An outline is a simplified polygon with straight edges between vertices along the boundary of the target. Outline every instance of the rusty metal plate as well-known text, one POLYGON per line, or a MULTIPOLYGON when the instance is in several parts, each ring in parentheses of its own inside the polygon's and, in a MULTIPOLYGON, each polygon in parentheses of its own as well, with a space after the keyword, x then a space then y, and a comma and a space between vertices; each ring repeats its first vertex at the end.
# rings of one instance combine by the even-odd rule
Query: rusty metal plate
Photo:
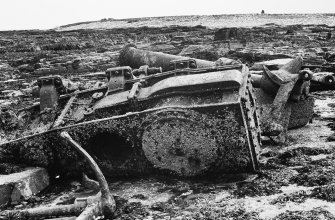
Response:
MULTIPOLYGON (((155 167, 176 172, 178 175, 185 176, 193 176, 202 173, 208 169, 212 163, 214 163, 218 156, 217 154, 218 148, 216 141, 213 135, 213 131, 205 126, 205 124, 201 121, 196 121, 186 117, 184 112, 169 110, 154 115, 158 118, 156 119, 145 128, 142 138, 142 147, 146 157, 155 167)), ((197 117, 202 117, 199 113, 197 117)))

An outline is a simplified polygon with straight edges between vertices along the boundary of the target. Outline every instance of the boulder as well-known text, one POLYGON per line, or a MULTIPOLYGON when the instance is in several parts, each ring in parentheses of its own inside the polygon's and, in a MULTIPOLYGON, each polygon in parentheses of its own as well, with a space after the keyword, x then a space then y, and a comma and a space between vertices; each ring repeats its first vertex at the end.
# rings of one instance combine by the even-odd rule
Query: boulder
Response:
POLYGON ((214 36, 214 40, 217 41, 224 40, 228 40, 232 38, 237 38, 239 34, 238 28, 234 27, 235 28, 225 28, 219 29, 219 30, 215 32, 214 36))
POLYGON ((44 189, 49 185, 49 177, 47 171, 43 168, 28 168, 21 172, 4 175, 0 175, 0 206, 5 205, 9 203, 14 204, 21 200, 23 198, 28 198, 38 193, 44 189))

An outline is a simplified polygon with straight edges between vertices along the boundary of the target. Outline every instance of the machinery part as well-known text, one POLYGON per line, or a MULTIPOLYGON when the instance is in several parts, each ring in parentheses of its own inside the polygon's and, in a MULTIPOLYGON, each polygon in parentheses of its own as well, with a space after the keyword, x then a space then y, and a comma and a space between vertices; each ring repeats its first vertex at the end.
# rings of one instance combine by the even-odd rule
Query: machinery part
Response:
POLYGON ((141 82, 143 87, 148 87, 153 85, 167 78, 172 77, 184 75, 197 74, 209 73, 214 72, 225 71, 230 70, 239 69, 243 66, 240 64, 234 64, 236 65, 217 66, 208 68, 200 69, 193 69, 187 68, 174 70, 155 74, 154 75, 144 76, 143 75, 139 78, 135 78, 131 80, 126 81, 126 83, 125 88, 129 88, 128 89, 132 88, 133 84, 138 83, 136 82, 141 82))
MULTIPOLYGON (((61 132, 66 131, 88 151, 94 156, 106 175, 112 176, 131 175, 169 174, 186 177, 254 172, 259 169, 258 160, 260 144, 258 119, 255 102, 252 92, 252 87, 246 66, 239 65, 206 70, 195 69, 193 74, 183 75, 185 70, 178 70, 167 77, 141 87, 142 81, 147 82, 147 78, 139 79, 132 84, 132 89, 112 93, 93 103, 89 101, 95 90, 90 93, 78 92, 75 104, 71 105, 64 124, 50 130, 25 137, 2 144, 0 148, 9 152, 14 151, 19 153, 21 148, 31 148, 46 149, 42 152, 50 152, 52 158, 62 158, 62 162, 58 160, 47 160, 46 166, 53 171, 61 174, 72 173, 85 168, 76 166, 81 161, 60 136, 61 132), (82 114, 82 122, 74 121, 85 106, 92 109, 91 114, 82 114), (160 162, 156 155, 167 153, 166 161, 160 162), (166 166, 167 160, 174 161, 174 166, 166 166), (201 152, 202 158, 197 158, 196 151, 201 152), (153 139, 158 135, 157 142, 153 139), (107 146, 106 143, 115 143, 107 146), (179 138, 180 133, 183 137, 179 138)), ((60 102, 65 108, 66 102, 60 102)), ((159 79, 154 74, 152 78, 159 79)), ((28 164, 33 165, 33 161, 28 164)))
MULTIPOLYGON (((274 96, 267 93, 263 90, 259 88, 255 88, 255 92, 254 93, 256 98, 256 102, 259 109, 260 117, 260 121, 261 131, 262 135, 266 135, 270 136, 268 131, 266 131, 266 127, 267 123, 272 122, 270 117, 270 121, 268 121, 271 114, 271 111, 273 106, 274 96)), ((288 126, 290 122, 290 117, 292 110, 292 102, 288 102, 285 106, 281 113, 280 119, 277 123, 281 126, 278 126, 280 130, 275 131, 277 135, 271 134, 277 136, 281 134, 285 135, 285 133, 288 128, 288 126)))
POLYGON ((335 80, 334 73, 330 72, 321 72, 317 73, 314 73, 312 78, 311 80, 310 91, 313 92, 317 91, 334 90, 335 88, 335 80))
POLYGON ((53 126, 53 128, 59 127, 63 122, 64 124, 63 118, 64 120, 64 118, 68 112, 71 106, 76 98, 76 94, 73 94, 73 95, 68 101, 66 105, 59 116, 58 117, 55 122, 53 126))
POLYGON ((98 201, 97 203, 89 204, 85 209, 76 219, 77 220, 86 220, 97 219, 102 214, 101 211, 102 208, 100 203, 98 201))
POLYGON ((0 218, 1 220, 14 219, 36 219, 52 217, 54 216, 79 215, 81 212, 85 207, 86 206, 66 205, 56 205, 58 206, 33 208, 22 210, 15 210, 5 211, 1 213, 0 214, 0 218))
POLYGON ((144 76, 153 75, 158 73, 162 73, 162 68, 160 67, 156 68, 158 67, 150 67, 147 65, 143 65, 145 66, 142 66, 138 69, 133 70, 132 72, 133 76, 137 77, 144 76))
POLYGON ((283 127, 283 114, 287 103, 289 98, 298 101, 304 98, 308 93, 308 88, 304 82, 305 81, 310 80, 312 76, 310 72, 303 71, 299 73, 302 65, 302 57, 297 57, 276 71, 270 71, 264 65, 264 74, 261 76, 257 75, 253 76, 254 85, 262 89, 266 93, 270 95, 274 95, 275 97, 271 105, 263 116, 262 130, 264 135, 274 136, 278 135, 288 128, 288 121, 283 127))
MULTIPOLYGON (((260 151, 261 143, 261 133, 260 120, 259 116, 260 114, 257 106, 256 105, 256 98, 254 93, 254 89, 251 83, 250 75, 248 75, 249 79, 248 78, 247 90, 244 94, 248 97, 243 101, 243 108, 245 112, 246 118, 246 123, 248 130, 250 141, 250 150, 255 152, 252 153, 255 155, 259 155, 260 151)), ((258 158, 253 158, 254 162, 258 160, 258 158)), ((257 169, 259 168, 254 168, 257 169)))
POLYGON ((310 80, 313 82, 318 82, 330 85, 334 85, 335 81, 335 77, 334 77, 333 73, 320 72, 318 73, 313 75, 313 78, 310 80))
MULTIPOLYGON (((232 141, 232 137, 219 131, 211 126, 213 121, 198 112, 188 111, 172 108, 159 111, 152 115, 143 123, 144 131, 142 137, 142 147, 146 157, 156 167, 167 170, 171 170, 182 176, 195 176, 206 172, 216 163, 229 164, 235 162, 231 157, 234 153, 230 151, 241 151, 241 149, 235 148, 241 144, 237 142, 234 147, 229 148, 227 143, 223 146, 218 143, 218 136, 223 136, 232 141)), ((240 107, 243 109, 241 121, 236 121, 233 123, 241 123, 245 121, 246 130, 247 134, 243 133, 244 136, 239 136, 239 142, 243 140, 248 142, 250 153, 250 159, 252 162, 253 170, 258 170, 258 158, 260 147, 260 131, 258 114, 256 110, 255 101, 251 91, 252 89, 250 81, 246 88, 245 93, 241 98, 242 102, 240 107)), ((168 106, 180 101, 175 98, 169 98, 168 103, 162 104, 168 106)), ((229 119, 224 126, 232 125, 229 119)), ((226 113, 224 117, 229 118, 229 113, 226 113)), ((238 129, 234 132, 239 133, 238 129)), ((240 157, 235 155, 236 159, 240 157)), ((237 166, 242 165, 237 163, 237 166)))
POLYGON ((66 90, 63 84, 62 80, 60 76, 49 76, 45 77, 40 77, 37 82, 40 89, 40 110, 41 112, 47 108, 54 109, 57 105, 60 94, 62 94, 66 93, 66 90))
MULTIPOLYGON (((233 150, 245 155, 239 148, 234 148, 240 145, 236 143, 235 147, 229 148, 227 142, 225 144, 218 142, 218 137, 225 137, 227 141, 232 139, 234 135, 227 130, 228 133, 220 133, 220 129, 213 127, 213 124, 219 123, 207 116, 194 111, 172 108, 175 105, 188 103, 187 97, 181 99, 179 96, 161 100, 163 101, 158 106, 171 106, 171 108, 162 110, 154 114, 147 118, 142 126, 144 130, 142 137, 142 147, 146 157, 154 166, 166 170, 170 170, 182 176, 194 176, 202 174, 213 168, 213 164, 221 163, 230 166, 227 164, 233 164, 238 157, 234 159, 230 157, 235 153, 229 152, 233 150)), ((227 120, 224 126, 231 126, 236 128, 235 133, 239 133, 236 125, 246 121, 246 133, 242 134, 238 139, 243 142, 247 140, 249 147, 249 159, 252 165, 252 170, 258 170, 258 154, 260 146, 260 137, 254 136, 247 130, 259 130, 259 124, 257 115, 256 107, 249 104, 255 100, 246 88, 252 83, 245 82, 243 88, 244 92, 241 98, 240 108, 245 110, 242 112, 235 112, 236 121, 231 124, 234 119, 230 118, 234 111, 234 105, 225 108, 228 109, 221 113, 223 118, 227 120), (244 87, 247 83, 248 86, 244 87)), ((226 86, 212 84, 211 87, 231 89, 240 87, 235 83, 239 81, 232 71, 220 76, 228 79, 225 80, 226 86)), ((185 82, 182 78, 191 78, 188 76, 180 76, 175 79, 171 78, 167 79, 165 83, 160 85, 162 89, 164 84, 169 84, 171 87, 172 79, 176 85, 185 82)), ((204 78, 205 74, 193 78, 194 85, 199 85, 200 80, 205 84, 210 77, 204 78), (195 81, 199 77, 199 82, 195 81)), ((230 93, 223 96, 228 99, 224 101, 232 101, 230 93)), ((177 86, 174 86, 174 91, 178 91, 177 86)), ((236 167, 242 166, 237 162, 236 167)), ((198 101, 203 102, 199 96, 198 101)), ((221 167, 221 169, 227 169, 227 167, 221 167)), ((198 90, 194 88, 194 93, 198 90)), ((213 111, 212 109, 206 111, 213 111)), ((218 110, 217 114, 220 114, 218 110)), ((163 91, 168 92, 164 89, 163 91)))
POLYGON ((108 91, 106 94, 106 95, 111 91, 124 89, 125 81, 133 78, 131 73, 132 71, 132 69, 128 66, 121 66, 123 67, 120 67, 110 68, 105 71, 108 82, 108 91))
POLYGON ((193 69, 197 69, 197 63, 195 59, 190 58, 188 59, 174 60, 170 61, 169 68, 169 70, 183 69, 188 68, 193 69))
POLYGON ((208 169, 213 162, 218 158, 217 152, 219 147, 216 142, 211 132, 215 132, 205 126, 205 124, 200 120, 201 116, 199 113, 194 113, 193 118, 189 118, 187 112, 176 109, 169 109, 160 111, 150 117, 154 118, 152 122, 144 128, 142 139, 142 144, 145 155, 153 165, 162 169, 175 171, 178 175, 185 176, 193 176, 208 169))
POLYGON ((289 102, 288 105, 291 105, 291 112, 288 127, 288 129, 292 129, 301 127, 307 124, 312 120, 314 112, 314 105, 315 99, 312 97, 307 97, 307 98, 298 102, 289 102))
MULTIPOLYGON (((258 75, 252 74, 253 86, 256 88, 260 88, 269 94, 277 95, 279 89, 282 85, 290 83, 294 81, 298 81, 298 79, 305 80, 311 80, 312 74, 308 72, 299 72, 301 68, 302 64, 302 57, 297 57, 291 61, 286 64, 278 70, 271 71, 266 67, 264 65, 264 75, 258 75)), ((305 95, 300 93, 297 95, 305 95)), ((300 87, 303 85, 297 85, 300 87)), ((290 91, 294 90, 292 88, 290 91)), ((295 86, 295 83, 292 84, 295 86)), ((300 90, 297 91, 300 92, 300 90)))
POLYGON ((102 210, 105 216, 110 217, 111 217, 115 210, 115 202, 113 197, 109 189, 108 184, 106 180, 99 167, 92 157, 87 153, 87 151, 82 148, 78 143, 74 141, 68 133, 64 131, 59 135, 65 139, 83 156, 84 156, 87 161, 94 172, 99 183, 101 191, 101 196, 102 210))
POLYGON ((137 101, 137 97, 142 85, 142 83, 141 82, 137 82, 135 83, 134 83, 127 97, 128 100, 131 106, 132 110, 136 110, 138 106, 137 101))
MULTIPOLYGON (((304 125, 303 123, 310 120, 311 116, 310 111, 306 112, 299 117, 301 120, 294 118, 288 116, 291 114, 291 107, 295 108, 299 105, 293 105, 289 107, 285 107, 287 102, 299 102, 305 99, 308 95, 309 81, 312 77, 312 73, 308 71, 300 71, 302 64, 302 58, 296 58, 276 71, 271 71, 264 67, 264 74, 262 75, 251 74, 252 79, 252 83, 255 88, 261 88, 261 91, 256 89, 256 93, 262 92, 258 96, 269 96, 269 99, 273 99, 270 104, 267 99, 258 99, 257 103, 259 107, 266 105, 261 112, 261 117, 263 134, 271 135, 275 136, 278 135, 287 129, 289 124, 294 125, 293 127, 304 125), (264 103, 260 100, 267 100, 264 103), (302 120, 304 116, 307 120, 302 120), (287 121, 292 119, 292 122, 287 121), (287 111, 284 113, 281 111, 287 111)), ((126 46, 120 55, 120 61, 128 65, 145 65, 164 66, 171 65, 170 69, 186 68, 184 74, 195 74, 196 72, 189 68, 191 62, 195 62, 199 68, 206 67, 206 69, 211 69, 216 66, 214 62, 207 61, 206 65, 198 65, 201 60, 195 59, 179 58, 175 60, 168 59, 173 55, 139 50, 131 46, 126 46), (178 68, 176 64, 180 64, 178 68)), ((311 109, 311 102, 304 102, 307 106, 299 106, 307 109, 311 109)), ((293 111, 298 112, 298 109, 293 111)))
POLYGON ((97 195, 91 196, 84 198, 77 198, 73 204, 67 205, 56 205, 48 207, 44 206, 32 208, 21 210, 11 210, 0 212, 0 220, 15 219, 44 219, 48 218, 57 219, 66 219, 85 220, 96 219, 91 216, 97 217, 103 215, 99 193, 97 195), (58 216, 71 216, 71 217, 53 218, 58 216), (74 216, 79 216, 77 217, 73 217, 74 216))
MULTIPOLYGON (((157 52, 148 51, 144 50, 137 49, 135 45, 126 45, 121 51, 120 53, 119 60, 120 65, 128 65, 133 68, 139 68, 140 66, 147 65, 151 67, 162 67, 163 71, 166 71, 170 69, 170 61, 177 60, 182 60, 189 59, 186 57, 173 55, 157 52)), ((215 66, 215 62, 207 61, 206 60, 194 59, 196 62, 198 68, 202 68, 211 67, 215 66)))

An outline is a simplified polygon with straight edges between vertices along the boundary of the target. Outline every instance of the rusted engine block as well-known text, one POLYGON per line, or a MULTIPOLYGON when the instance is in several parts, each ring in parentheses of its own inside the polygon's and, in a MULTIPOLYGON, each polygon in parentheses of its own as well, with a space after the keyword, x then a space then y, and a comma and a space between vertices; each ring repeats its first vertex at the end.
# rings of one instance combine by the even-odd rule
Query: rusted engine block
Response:
MULTIPOLYGON (((52 172, 69 174, 85 169, 83 163, 60 136, 60 132, 66 132, 95 158, 106 176, 135 175, 166 173, 185 177, 231 173, 253 172, 258 170, 258 158, 260 147, 260 129, 250 74, 243 64, 202 70, 194 68, 193 73, 186 69, 163 72, 159 69, 144 69, 133 71, 128 67, 113 68, 107 71, 109 82, 107 87, 79 92, 60 96, 55 108, 49 111, 42 103, 20 112, 21 123, 17 132, 7 131, 8 137, 0 144, 0 156, 2 160, 46 167, 52 172)), ((49 89, 52 98, 58 86, 54 83, 55 89, 49 89)), ((51 80, 48 87, 56 81, 51 80)))

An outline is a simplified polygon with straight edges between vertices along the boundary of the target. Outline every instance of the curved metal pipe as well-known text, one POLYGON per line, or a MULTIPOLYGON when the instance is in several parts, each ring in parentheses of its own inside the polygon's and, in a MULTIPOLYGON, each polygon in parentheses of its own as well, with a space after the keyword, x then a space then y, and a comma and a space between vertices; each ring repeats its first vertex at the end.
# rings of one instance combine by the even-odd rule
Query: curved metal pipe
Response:
POLYGON ((77 150, 78 150, 81 155, 85 157, 93 170, 99 183, 99 184, 101 191, 101 198, 103 209, 104 214, 108 216, 110 216, 114 213, 115 209, 115 202, 113 197, 109 189, 108 184, 98 165, 94 160, 88 153, 88 152, 81 147, 77 142, 75 142, 67 132, 64 131, 60 134, 62 138, 63 138, 69 142, 70 142, 73 147, 77 150))

